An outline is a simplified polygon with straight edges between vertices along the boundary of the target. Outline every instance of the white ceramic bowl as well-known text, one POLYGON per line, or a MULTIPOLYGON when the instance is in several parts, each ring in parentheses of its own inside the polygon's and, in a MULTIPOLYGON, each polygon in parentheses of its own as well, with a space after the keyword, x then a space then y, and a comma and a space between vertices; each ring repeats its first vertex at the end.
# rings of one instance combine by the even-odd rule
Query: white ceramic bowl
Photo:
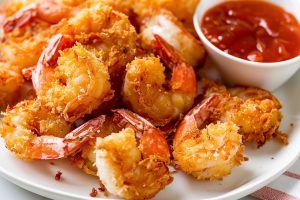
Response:
MULTIPOLYGON (((215 62, 222 75, 224 81, 234 84, 243 85, 254 86, 266 89, 271 91, 276 89, 286 82, 289 79, 293 76, 300 66, 300 56, 294 58, 286 61, 270 63, 265 63, 253 62, 241 59, 228 54, 219 49, 211 43, 205 36, 201 30, 200 26, 204 15, 207 10, 219 4, 229 0, 202 0, 199 4, 197 8, 196 12, 194 16, 194 25, 197 32, 208 52, 208 53, 215 62)), ((282 7, 286 10, 294 15, 300 23, 300 0, 266 0, 266 1, 274 3, 282 7)))

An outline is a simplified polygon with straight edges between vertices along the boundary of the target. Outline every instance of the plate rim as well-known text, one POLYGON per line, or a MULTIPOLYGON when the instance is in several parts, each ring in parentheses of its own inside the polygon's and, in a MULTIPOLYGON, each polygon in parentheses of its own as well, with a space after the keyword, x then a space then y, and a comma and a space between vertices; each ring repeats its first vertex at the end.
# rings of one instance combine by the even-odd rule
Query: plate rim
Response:
MULTIPOLYGON (((10 182, 26 190, 39 195, 49 198, 62 199, 93 200, 97 199, 102 200, 113 199, 117 199, 115 198, 90 197, 88 196, 82 197, 82 195, 78 195, 44 186, 34 182, 27 180, 16 175, 7 170, 0 165, 0 176, 4 178, 10 182)), ((276 179, 281 175, 297 161, 300 155, 300 148, 298 153, 289 159, 279 170, 275 171, 271 171, 260 177, 256 181, 249 183, 244 184, 241 186, 224 194, 220 195, 216 197, 201 199, 204 200, 221 200, 238 199, 246 196, 269 184, 271 182, 276 179)), ((1 142, 1 145, 4 145, 4 143, 1 142)), ((288 146, 285 147, 288 148, 288 146)), ((5 152, 8 153, 10 152, 5 152)))

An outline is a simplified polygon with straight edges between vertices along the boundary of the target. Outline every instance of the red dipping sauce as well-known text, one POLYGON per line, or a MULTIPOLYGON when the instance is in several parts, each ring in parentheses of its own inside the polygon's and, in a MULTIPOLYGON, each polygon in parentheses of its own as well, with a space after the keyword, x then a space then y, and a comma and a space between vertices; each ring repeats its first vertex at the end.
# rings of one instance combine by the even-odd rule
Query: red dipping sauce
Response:
POLYGON ((277 62, 287 60, 296 57, 300 54, 300 25, 296 18, 279 6, 263 1, 251 1, 242 0, 238 1, 231 1, 225 2, 214 7, 207 11, 204 16, 201 25, 202 31, 208 40, 217 47, 227 53, 243 59, 258 62, 277 62))

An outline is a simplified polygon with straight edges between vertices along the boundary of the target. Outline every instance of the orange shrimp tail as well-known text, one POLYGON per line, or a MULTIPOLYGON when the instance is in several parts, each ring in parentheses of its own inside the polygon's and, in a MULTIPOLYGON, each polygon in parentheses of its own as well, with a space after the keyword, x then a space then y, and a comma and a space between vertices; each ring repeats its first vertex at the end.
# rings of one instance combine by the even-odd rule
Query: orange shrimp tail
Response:
POLYGON ((45 67, 56 66, 58 58, 60 54, 59 52, 67 48, 68 48, 72 47, 75 43, 75 39, 69 35, 57 34, 50 39, 47 46, 42 53, 37 64, 37 65, 36 69, 34 73, 32 73, 32 79, 34 88, 37 93, 40 89, 40 84, 42 84, 43 80, 49 80, 48 78, 43 76, 47 76, 47 70, 53 70, 45 67))
POLYGON ((12 16, 5 20, 4 21, 2 27, 5 34, 9 33, 18 28, 22 28, 26 26, 32 22, 35 18, 39 18, 39 19, 51 24, 55 24, 59 22, 69 14, 69 10, 59 5, 53 0, 48 0, 41 2, 33 3, 24 7, 12 16))
POLYGON ((188 113, 188 116, 193 116, 197 124, 197 128, 199 128, 200 129, 203 123, 207 120, 209 116, 215 109, 215 108, 220 101, 219 95, 215 94, 206 99, 193 109, 188 113))
POLYGON ((148 158, 154 155, 159 157, 165 161, 169 162, 170 158, 170 153, 169 146, 164 136, 163 132, 156 128, 153 128, 146 131, 145 131, 140 140, 140 147, 144 158, 148 158))
POLYGON ((119 115, 115 115, 115 117, 114 121, 119 122, 117 123, 121 126, 126 126, 130 125, 135 127, 133 128, 138 131, 143 131, 147 129, 154 128, 156 127, 150 122, 137 114, 125 109, 118 109, 113 112, 119 115))
POLYGON ((27 80, 31 80, 32 79, 32 75, 34 71, 36 68, 36 66, 32 66, 34 67, 30 67, 22 69, 21 74, 22 72, 23 77, 27 80))
POLYGON ((24 27, 30 23, 37 15, 37 11, 35 3, 27 6, 20 10, 14 15, 10 17, 3 22, 2 28, 4 33, 7 34, 18 28, 20 28, 24 27))
POLYGON ((197 84, 196 75, 193 68, 191 66, 183 66, 185 65, 187 64, 183 63, 181 64, 184 65, 180 67, 181 66, 176 67, 173 71, 171 80, 171 84, 174 90, 178 90, 190 96, 195 97, 197 96, 197 84))
POLYGON ((87 122, 81 126, 69 133, 65 138, 61 138, 50 136, 44 136, 36 137, 34 141, 33 140, 32 154, 31 158, 34 159, 48 160, 53 159, 58 159, 65 158, 70 155, 76 152, 98 132, 102 126, 105 120, 105 116, 101 116, 87 122))
POLYGON ((193 67, 186 63, 182 57, 176 52, 175 48, 166 42, 163 38, 156 34, 154 34, 154 38, 155 38, 152 43, 156 53, 160 56, 162 60, 167 66, 171 68, 172 72, 171 84, 173 89, 175 90, 179 90, 182 92, 186 93, 187 95, 194 96, 194 98, 197 94, 197 84, 196 75, 194 70, 193 67))
POLYGON ((204 100, 199 104, 195 107, 187 114, 179 125, 175 134, 174 141, 174 146, 177 146, 180 142, 184 140, 193 134, 196 129, 200 129, 201 127, 208 118, 214 111, 220 100, 219 95, 215 94, 204 100))
POLYGON ((72 37, 68 35, 64 35, 60 33, 54 36, 50 39, 48 44, 41 56, 41 60, 42 64, 48 67, 51 66, 55 66, 57 62, 57 60, 60 54, 59 52, 65 49, 72 47, 75 43, 75 39, 72 37))
POLYGON ((172 69, 176 67, 177 67, 178 64, 184 63, 184 62, 183 58, 179 55, 173 46, 172 46, 168 43, 160 36, 156 34, 154 34, 154 40, 152 41, 152 45, 156 54, 161 57, 161 58, 166 65, 172 69))
POLYGON ((114 111, 117 114, 122 118, 124 119, 117 118, 121 126, 125 126, 132 128, 137 132, 136 135, 137 138, 140 139, 140 147, 144 158, 146 158, 152 156, 158 156, 166 161, 169 160, 170 156, 169 146, 164 136, 165 134, 161 130, 157 128, 150 122, 144 118, 128 110, 123 109, 119 109, 114 111))

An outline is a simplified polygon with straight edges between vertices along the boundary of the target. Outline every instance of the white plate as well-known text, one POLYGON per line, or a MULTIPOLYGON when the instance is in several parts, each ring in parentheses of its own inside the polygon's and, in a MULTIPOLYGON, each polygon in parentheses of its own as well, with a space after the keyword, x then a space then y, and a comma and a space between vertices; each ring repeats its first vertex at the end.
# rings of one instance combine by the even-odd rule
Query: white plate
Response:
MULTIPOLYGON (((276 178, 292 165, 299 156, 300 152, 299 143, 300 145, 300 108, 299 104, 300 100, 300 70, 292 79, 275 93, 278 98, 283 102, 284 106, 283 112, 284 118, 281 129, 288 133, 290 144, 286 147, 274 140, 268 143, 260 149, 256 149, 254 145, 247 145, 246 155, 251 159, 241 166, 233 170, 233 173, 222 181, 209 182, 205 181, 198 181, 188 176, 178 172, 174 176, 174 182, 157 195, 155 199, 207 199, 211 200, 236 199, 247 195, 264 186, 276 178)), ((97 178, 86 175, 78 169, 70 165, 69 161, 55 161, 53 166, 49 161, 39 161, 27 162, 16 159, 6 148, 1 139, 0 146, 1 155, 0 164, 0 174, 8 180, 30 191, 49 198, 56 199, 96 199, 89 196, 91 189, 98 186, 97 178), (62 172, 62 180, 58 182, 53 179, 58 170, 62 172)), ((104 198, 103 193, 98 198, 104 198)), ((112 195, 108 198, 114 198, 112 195)))
MULTIPOLYGON (((289 134, 289 146, 284 146, 273 140, 260 149, 256 149, 255 146, 248 145, 245 155, 251 159, 241 166, 234 169, 231 175, 227 177, 222 181, 206 182, 208 181, 198 181, 182 173, 178 173, 174 174, 174 182, 158 194, 154 199, 171 199, 175 200, 186 199, 192 200, 196 199, 215 200, 236 199, 247 195, 266 185, 279 176, 293 164, 300 155, 300 91, 300 70, 291 80, 274 93, 283 103, 284 107, 283 110, 284 118, 281 129, 289 134)), ((52 199, 69 200, 79 199, 92 200, 98 199, 89 196, 92 188, 98 186, 97 178, 85 174, 75 167, 71 166, 69 161, 54 161, 52 165, 50 161, 39 161, 27 162, 16 159, 5 147, 3 140, 1 138, 0 143, 1 160, 0 158, 0 175, 16 185, 35 193, 52 199), (55 181, 54 177, 58 170, 63 173, 61 181, 55 181)), ((105 198, 103 194, 99 194, 99 199, 105 198)), ((107 198, 115 198, 113 195, 107 198)))

